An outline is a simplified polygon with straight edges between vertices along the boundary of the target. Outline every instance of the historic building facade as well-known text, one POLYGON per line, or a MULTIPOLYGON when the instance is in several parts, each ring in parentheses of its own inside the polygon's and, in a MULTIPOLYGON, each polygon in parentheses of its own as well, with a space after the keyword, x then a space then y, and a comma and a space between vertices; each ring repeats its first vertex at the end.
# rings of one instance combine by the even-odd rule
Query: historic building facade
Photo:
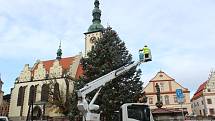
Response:
POLYGON ((49 84, 54 82, 57 88, 54 88, 54 92, 56 90, 60 90, 60 92, 64 92, 61 94, 64 95, 66 94, 67 84, 67 80, 69 84, 69 92, 71 93, 73 90, 73 83, 74 79, 78 78, 82 73, 82 71, 80 63, 81 55, 76 55, 78 56, 57 59, 45 61, 37 61, 32 68, 27 63, 24 67, 22 71, 16 80, 13 88, 11 94, 10 108, 9 112, 9 116, 13 121, 25 120, 30 113, 33 107, 29 108, 31 105, 32 101, 34 105, 33 108, 33 115, 35 116, 39 116, 36 118, 40 119, 43 117, 49 117, 60 116, 63 114, 57 113, 57 111, 51 107, 45 107, 46 103, 48 103, 49 94, 50 88, 49 84), (72 77, 70 78, 67 77, 72 77))
POLYGON ((8 116, 9 112, 10 100, 10 94, 6 94, 8 95, 4 95, 3 98, 2 104, 0 106, 0 116, 8 116))
POLYGON ((94 4, 95 6, 92 13, 93 18, 92 23, 85 34, 85 51, 83 55, 81 54, 71 57, 61 58, 62 52, 60 46, 57 52, 57 58, 52 60, 48 60, 42 61, 38 60, 31 68, 28 64, 26 64, 18 77, 15 81, 14 87, 11 92, 11 98, 9 114, 10 119, 14 121, 23 121, 29 118, 29 114, 32 113, 32 115, 37 117, 37 119, 42 119, 42 117, 54 117, 61 116, 64 114, 56 112, 59 110, 55 107, 46 106, 49 99, 49 84, 54 82, 54 86, 53 91, 58 90, 58 92, 62 92, 66 93, 67 86, 67 82, 69 79, 69 92, 71 93, 74 87, 73 84, 74 80, 80 77, 83 73, 82 66, 80 65, 80 61, 83 56, 87 58, 87 53, 91 50, 95 42, 102 36, 102 32, 104 28, 101 24, 101 11, 99 8, 99 0, 95 0, 94 4), (33 104, 33 109, 32 107, 33 104))
POLYGON ((0 77, 0 116, 8 116, 9 106, 9 101, 3 97, 6 97, 2 95, 4 95, 4 92, 2 90, 3 81, 1 79, 1 74, 0 77))
POLYGON ((0 105, 1 105, 3 101, 3 97, 4 93, 2 90, 3 81, 1 79, 1 74, 0 76, 0 105))
POLYGON ((162 71, 161 71, 157 73, 155 77, 151 79, 144 89, 145 93, 148 98, 147 104, 149 105, 151 109, 155 109, 157 108, 155 104, 156 104, 157 100, 156 89, 156 84, 158 84, 160 88, 160 93, 161 97, 160 98, 163 103, 163 107, 161 108, 177 109, 181 109, 181 104, 178 103, 176 95, 176 89, 182 89, 183 93, 185 98, 184 97, 184 102, 182 106, 183 109, 189 113, 191 113, 190 93, 190 91, 186 88, 185 88, 175 81, 176 80, 172 78, 162 71))
POLYGON ((215 72, 211 72, 211 73, 207 81, 203 82, 199 87, 195 93, 191 100, 191 104, 192 110, 194 115, 209 116, 215 116, 215 72))

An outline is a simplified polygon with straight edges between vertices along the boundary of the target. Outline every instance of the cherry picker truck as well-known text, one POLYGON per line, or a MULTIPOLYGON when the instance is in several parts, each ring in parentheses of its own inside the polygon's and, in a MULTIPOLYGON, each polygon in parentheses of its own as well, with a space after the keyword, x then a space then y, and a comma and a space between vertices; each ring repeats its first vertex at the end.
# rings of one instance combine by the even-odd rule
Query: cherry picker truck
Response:
MULTIPOLYGON (((99 105, 94 104, 95 101, 100 91, 102 86, 105 86, 105 84, 128 71, 133 67, 140 65, 142 63, 144 63, 152 60, 151 51, 149 54, 145 55, 143 51, 140 50, 139 53, 139 60, 140 61, 129 64, 128 64, 110 72, 107 74, 92 81, 88 83, 82 88, 77 91, 78 97, 78 102, 77 106, 80 111, 82 112, 83 116, 83 121, 100 121, 100 114, 94 113, 94 111, 99 109, 99 105), (100 88, 94 96, 90 103, 88 103, 86 99, 86 95, 95 90, 97 89, 100 88)), ((127 103, 122 105, 120 111, 119 110, 120 116, 120 121, 154 121, 152 116, 151 111, 149 108, 149 106, 143 103, 127 103)))

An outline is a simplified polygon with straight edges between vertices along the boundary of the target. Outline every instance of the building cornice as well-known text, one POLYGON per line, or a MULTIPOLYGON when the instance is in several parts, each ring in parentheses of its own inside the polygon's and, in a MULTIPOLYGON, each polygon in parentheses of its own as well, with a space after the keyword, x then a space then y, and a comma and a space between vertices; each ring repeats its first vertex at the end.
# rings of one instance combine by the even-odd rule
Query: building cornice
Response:
MULTIPOLYGON (((176 94, 176 92, 174 91, 170 92, 160 92, 160 94, 176 94)), ((156 95, 156 92, 152 92, 150 93, 144 93, 147 95, 156 95)), ((183 91, 183 93, 190 93, 190 91, 183 91)))
POLYGON ((59 79, 68 79, 75 80, 73 78, 67 77, 57 77, 59 78, 54 78, 42 79, 30 81, 20 82, 15 82, 15 84, 22 84, 32 82, 36 82, 45 81, 49 81, 59 79))

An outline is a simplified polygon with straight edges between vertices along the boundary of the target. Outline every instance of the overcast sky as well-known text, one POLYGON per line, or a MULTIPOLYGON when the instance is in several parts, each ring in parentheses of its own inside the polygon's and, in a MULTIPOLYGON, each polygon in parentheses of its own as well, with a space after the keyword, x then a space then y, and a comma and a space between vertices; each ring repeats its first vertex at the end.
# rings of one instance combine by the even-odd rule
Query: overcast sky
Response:
MULTIPOLYGON (((206 81, 210 72, 215 66, 215 13, 215 0, 100 0, 102 13, 102 23, 105 27, 109 25, 118 32, 121 39, 125 42, 128 49, 133 56, 134 60, 138 60, 138 50, 146 44, 151 48, 153 61, 149 63, 141 65, 143 75, 141 79, 145 84, 156 75, 157 72, 161 70, 165 72, 183 86, 190 89, 192 95, 202 82, 206 81)), ((1 79, 4 81, 3 90, 6 94, 10 93, 10 88, 14 87, 14 81, 19 75, 25 64, 33 65, 37 59, 44 60, 55 59, 60 40, 62 40, 63 57, 73 56, 84 50, 84 35, 91 23, 92 17, 91 13, 94 6, 93 4, 94 0, 7 0, 0 0, 0 67, 1 79)))

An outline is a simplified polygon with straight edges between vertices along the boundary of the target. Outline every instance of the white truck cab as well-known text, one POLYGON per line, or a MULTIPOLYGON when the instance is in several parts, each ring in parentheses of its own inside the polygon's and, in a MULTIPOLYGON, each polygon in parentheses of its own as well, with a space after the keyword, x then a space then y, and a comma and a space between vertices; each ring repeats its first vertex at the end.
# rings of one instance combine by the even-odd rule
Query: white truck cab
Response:
POLYGON ((146 105, 143 103, 127 103, 122 105, 119 113, 120 117, 120 121, 154 121, 151 111, 148 105, 146 105))
POLYGON ((9 121, 9 119, 5 116, 0 116, 0 121, 9 121))

